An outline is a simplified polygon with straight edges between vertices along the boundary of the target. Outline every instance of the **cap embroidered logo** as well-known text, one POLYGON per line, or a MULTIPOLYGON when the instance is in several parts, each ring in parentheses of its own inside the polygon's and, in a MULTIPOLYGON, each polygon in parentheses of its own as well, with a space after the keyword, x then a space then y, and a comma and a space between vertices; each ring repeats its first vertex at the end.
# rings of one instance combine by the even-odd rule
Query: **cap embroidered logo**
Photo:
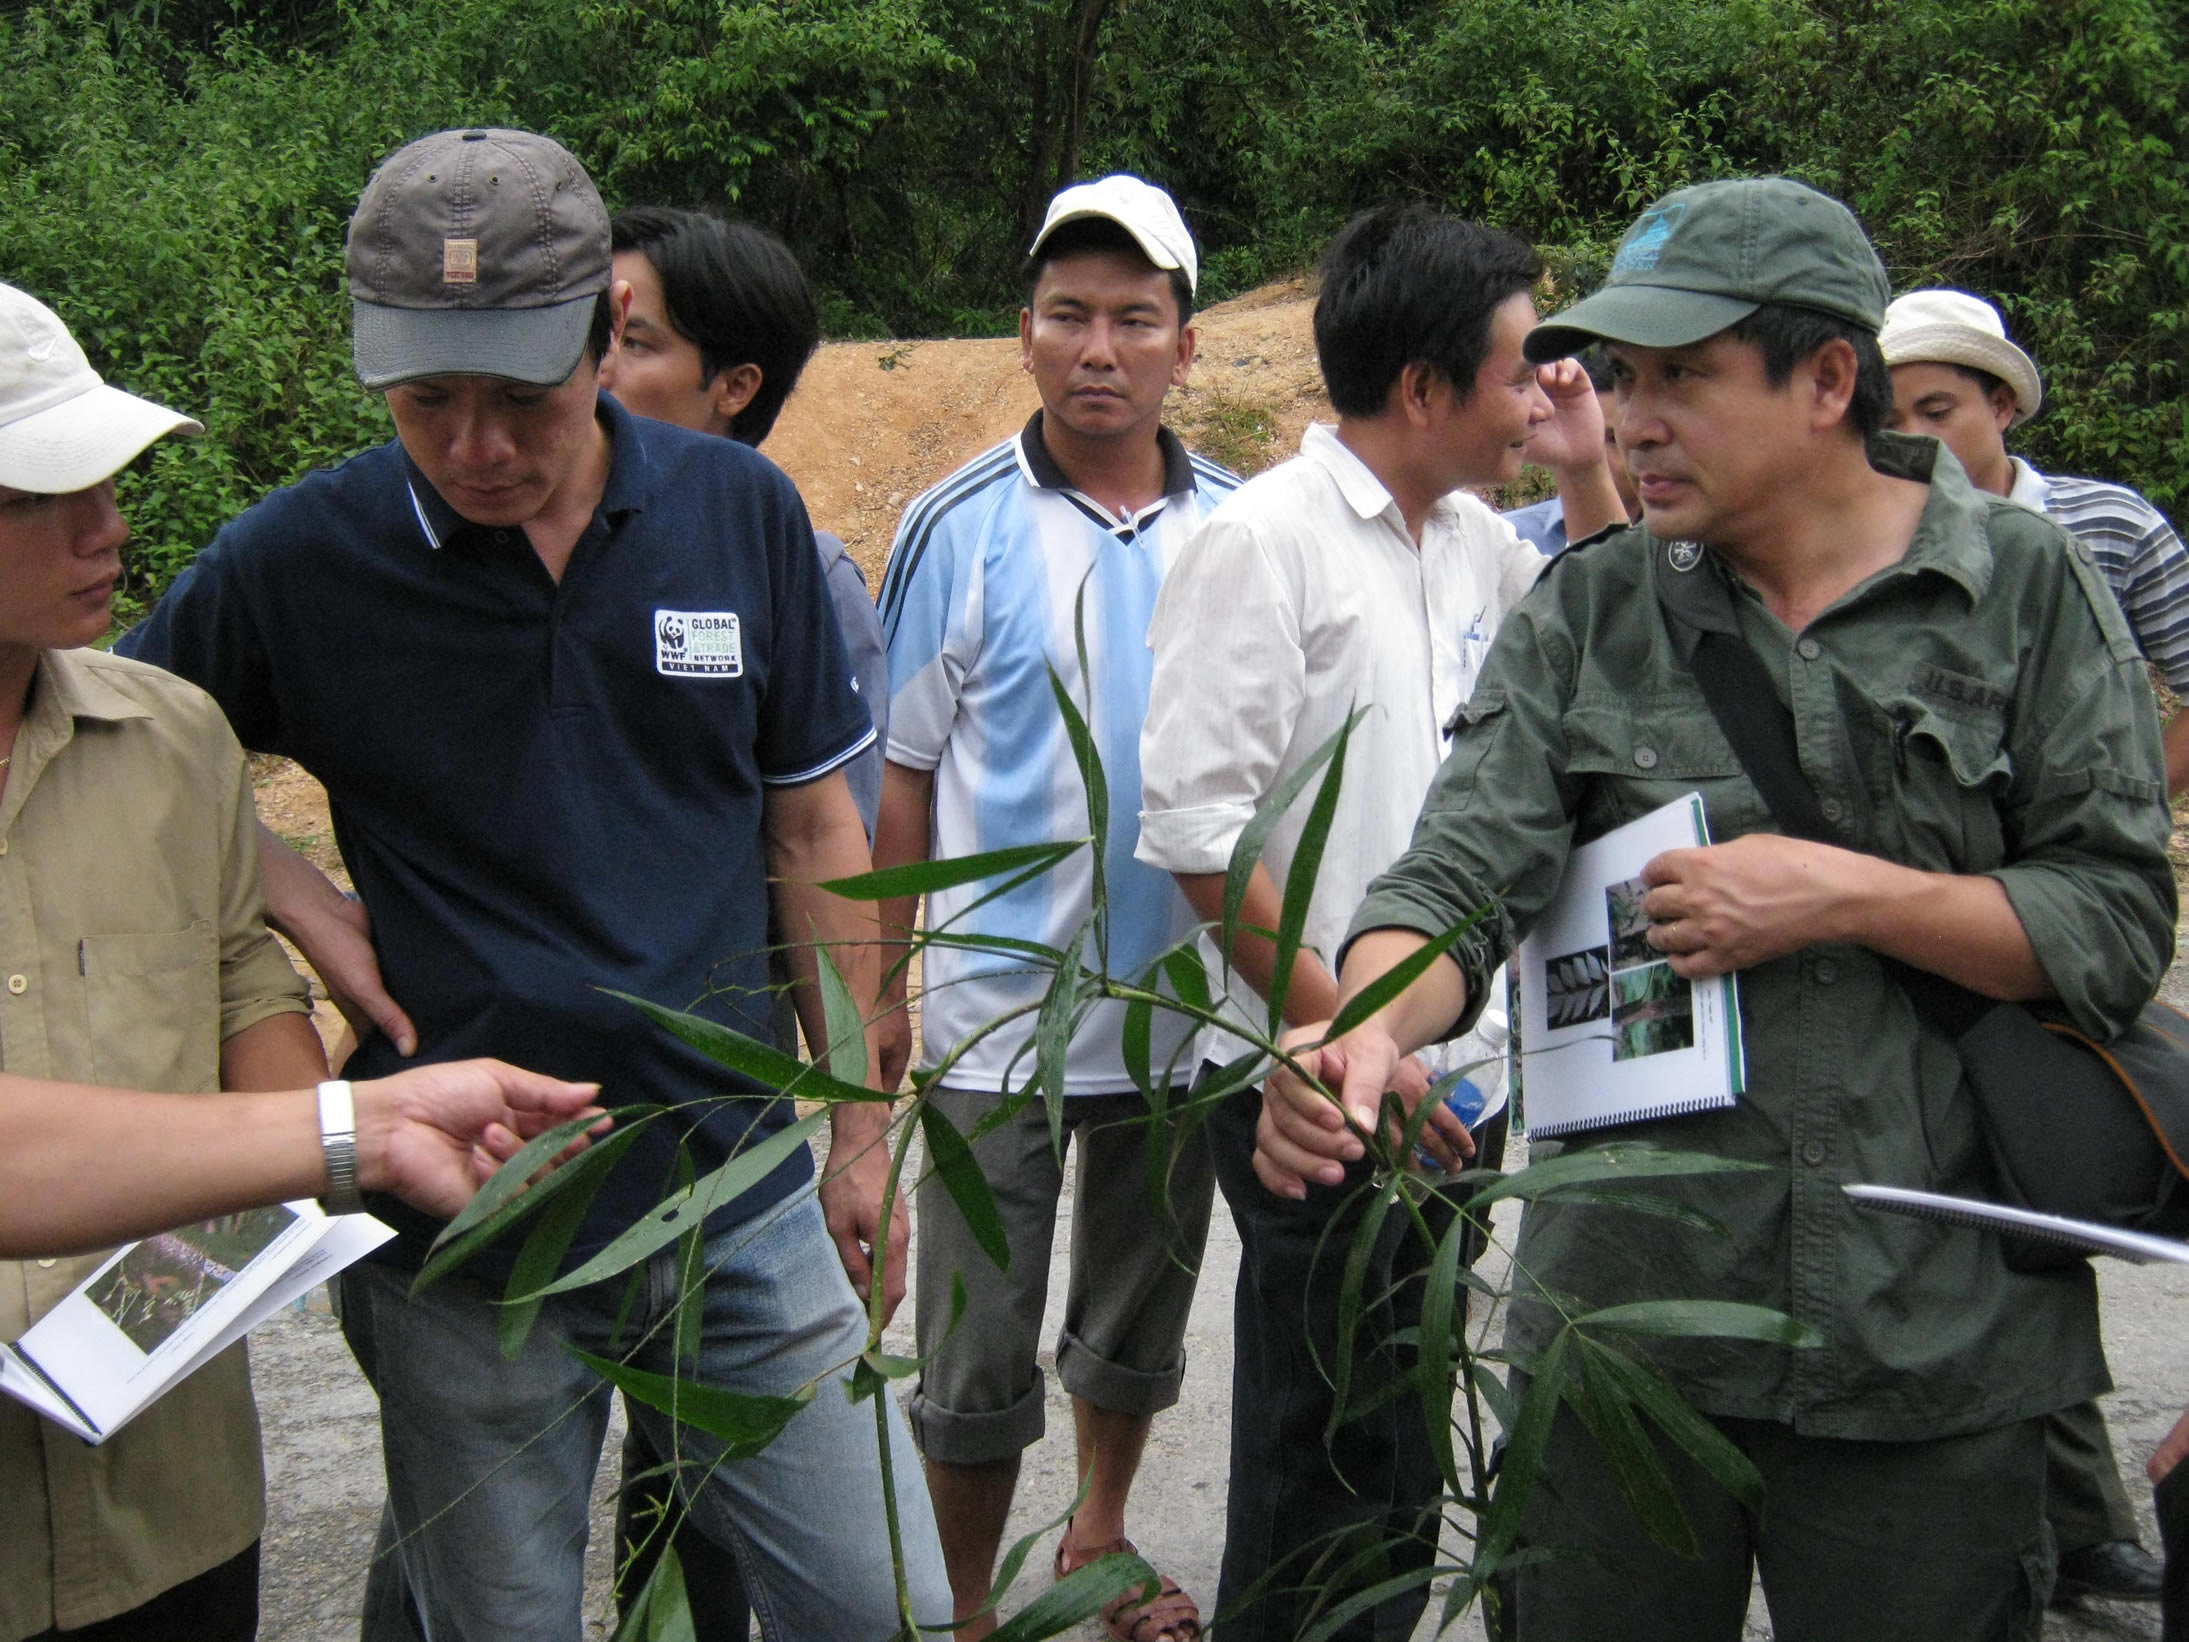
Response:
POLYGON ((1612 273, 1646 272, 1656 268, 1664 247, 1678 227, 1687 210, 1683 202, 1651 209, 1640 218, 1620 249, 1613 264, 1612 273))
POLYGON ((27 358, 41 364, 51 358, 60 341, 61 333, 58 325, 49 322, 45 316, 33 307, 21 306, 12 310, 9 315, 24 338, 27 358))
POLYGON ((474 239, 451 239, 444 239, 443 284, 476 284, 478 279, 478 242, 474 239))

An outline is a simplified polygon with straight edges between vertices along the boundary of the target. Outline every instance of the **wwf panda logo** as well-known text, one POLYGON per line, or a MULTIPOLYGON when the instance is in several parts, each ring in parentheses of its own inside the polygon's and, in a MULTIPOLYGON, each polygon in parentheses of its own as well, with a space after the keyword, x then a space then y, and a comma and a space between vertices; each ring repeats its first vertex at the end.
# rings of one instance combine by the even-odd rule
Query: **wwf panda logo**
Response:
POLYGON ((657 634, 662 651, 671 654, 682 653, 686 643, 686 630, 680 614, 675 612, 662 612, 657 627, 657 634))

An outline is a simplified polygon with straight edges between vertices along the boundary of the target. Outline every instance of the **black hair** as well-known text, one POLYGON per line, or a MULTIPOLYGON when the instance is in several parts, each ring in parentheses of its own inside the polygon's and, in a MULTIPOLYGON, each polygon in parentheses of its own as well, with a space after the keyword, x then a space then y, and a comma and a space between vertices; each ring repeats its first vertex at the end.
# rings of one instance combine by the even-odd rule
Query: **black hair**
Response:
POLYGON ((1157 270, 1137 240, 1121 224, 1106 218, 1081 218, 1065 224, 1043 239, 1021 266, 1022 299, 1030 308, 1041 273, 1050 262, 1071 256, 1094 253, 1125 253, 1147 263, 1151 271, 1166 272, 1177 310, 1177 322, 1182 329, 1190 320, 1193 312, 1193 291, 1183 269, 1157 270))
POLYGON ((1612 391, 1616 385, 1610 357, 1601 343, 1591 343, 1575 357, 1587 376, 1593 388, 1600 393, 1612 391))
POLYGON ((1851 344, 1857 360, 1857 374, 1846 420, 1865 441, 1886 427, 1895 401, 1892 382, 1874 331, 1856 323, 1818 310, 1782 304, 1764 304, 1727 329, 1732 338, 1760 347, 1767 384, 1776 390, 1788 381, 1795 367, 1835 339, 1851 344))
POLYGON ((1464 403, 1488 354, 1492 315, 1515 294, 1529 291, 1544 271, 1542 261, 1528 244, 1509 234, 1414 203, 1379 205, 1357 215, 1341 230, 1321 261, 1322 285, 1312 315, 1317 357, 1333 407, 1343 416, 1374 416, 1384 410, 1392 387, 1409 364, 1424 363, 1443 377, 1464 403))
POLYGON ((618 214, 610 223, 613 250, 643 253, 661 280, 669 324, 700 350, 702 386, 726 370, 752 363, 762 372, 759 390, 731 422, 731 437, 755 447, 766 438, 820 340, 819 310, 802 268, 782 241, 764 230, 699 211, 641 205, 618 214))
POLYGON ((2013 390, 2001 377, 1979 368, 1958 363, 1940 361, 1950 369, 1977 385, 1987 400, 2003 390, 2019 405, 2018 397, 2013 390))

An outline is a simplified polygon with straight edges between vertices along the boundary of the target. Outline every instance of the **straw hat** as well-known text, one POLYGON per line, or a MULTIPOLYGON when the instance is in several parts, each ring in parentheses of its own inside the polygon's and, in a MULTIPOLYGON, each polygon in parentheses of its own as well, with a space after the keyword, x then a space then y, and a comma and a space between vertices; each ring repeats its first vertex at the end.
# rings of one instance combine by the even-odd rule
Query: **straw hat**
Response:
POLYGON ((2043 400, 2039 371, 2029 356, 2008 340, 1997 308, 1970 293, 1946 289, 1926 289, 1901 296, 1888 306, 1878 341, 1888 367, 1917 363, 1941 363, 1983 371, 2006 382, 2015 397, 2014 425, 2034 415, 2043 400))

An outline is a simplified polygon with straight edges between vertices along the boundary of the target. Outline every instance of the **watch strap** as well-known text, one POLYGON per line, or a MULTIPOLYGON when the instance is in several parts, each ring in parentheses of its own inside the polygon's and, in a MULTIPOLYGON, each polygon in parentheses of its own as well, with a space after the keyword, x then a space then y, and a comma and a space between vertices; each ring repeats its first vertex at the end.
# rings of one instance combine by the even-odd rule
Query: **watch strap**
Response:
POLYGON ((330 1215, 360 1213, 365 1207, 358 1189, 355 1108, 352 1086, 346 1080, 327 1080, 317 1086, 322 1146, 328 1182, 320 1197, 321 1206, 330 1215))

